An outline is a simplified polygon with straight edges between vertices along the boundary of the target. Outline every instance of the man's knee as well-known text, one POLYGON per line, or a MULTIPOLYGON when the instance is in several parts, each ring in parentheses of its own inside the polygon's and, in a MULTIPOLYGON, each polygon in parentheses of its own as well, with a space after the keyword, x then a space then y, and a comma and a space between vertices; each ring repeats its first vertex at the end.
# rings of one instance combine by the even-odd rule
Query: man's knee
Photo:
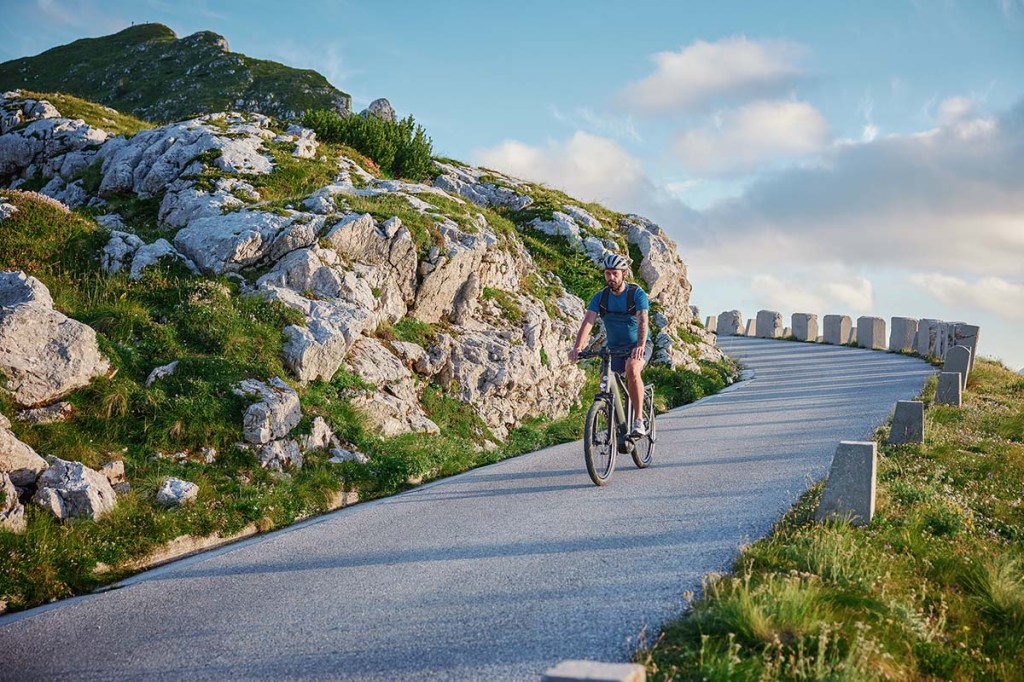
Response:
POLYGON ((631 358, 627 361, 626 370, 627 376, 638 381, 642 379, 641 373, 645 364, 643 360, 639 360, 631 358))

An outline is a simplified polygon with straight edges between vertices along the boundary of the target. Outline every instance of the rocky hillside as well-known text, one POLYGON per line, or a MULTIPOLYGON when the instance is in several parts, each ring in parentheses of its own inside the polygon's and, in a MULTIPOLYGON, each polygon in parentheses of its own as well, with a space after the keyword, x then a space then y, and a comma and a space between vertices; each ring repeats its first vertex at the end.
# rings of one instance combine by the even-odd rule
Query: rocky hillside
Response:
POLYGON ((178 39, 172 30, 162 24, 141 24, 109 36, 81 40, 51 49, 40 55, 0 63, 0 91, 21 88, 36 91, 63 92, 106 105, 148 121, 169 122, 207 113, 229 110, 251 111, 293 120, 309 109, 332 109, 346 115, 350 108, 350 96, 334 87, 316 71, 294 69, 275 62, 255 59, 230 51, 225 37, 206 31, 178 39))
POLYGON ((731 382, 731 368, 691 312, 685 266, 663 229, 638 215, 622 215, 489 170, 438 159, 430 183, 383 178, 372 160, 345 146, 319 142, 312 131, 257 114, 219 113, 117 136, 103 127, 117 112, 79 108, 80 118, 64 118, 52 100, 9 91, 0 99, 0 368, 6 390, 0 393, 0 524, 25 535, 0 534, 0 550, 16 569, 0 575, 0 598, 17 608, 77 592, 136 569, 150 550, 180 535, 232 534, 247 527, 264 530, 322 510, 580 435, 583 405, 594 388, 596 370, 567 362, 586 297, 604 284, 597 263, 609 250, 631 255, 635 274, 652 295, 657 364, 648 371, 666 408, 731 382), (66 520, 57 542, 47 541, 59 520, 66 520))

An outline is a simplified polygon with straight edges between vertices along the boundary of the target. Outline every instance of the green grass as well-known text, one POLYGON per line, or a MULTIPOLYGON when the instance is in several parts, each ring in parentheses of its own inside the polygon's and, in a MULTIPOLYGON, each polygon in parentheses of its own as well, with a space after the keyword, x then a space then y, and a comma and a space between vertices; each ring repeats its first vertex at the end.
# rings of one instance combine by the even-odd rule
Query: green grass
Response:
POLYGON ((71 119, 82 119, 89 125, 117 135, 123 135, 130 137, 142 130, 152 128, 153 124, 84 99, 63 93, 55 92, 38 92, 30 90, 23 90, 22 94, 26 99, 46 100, 55 106, 63 117, 71 119))
MULTIPOLYGON (((667 626, 657 642, 637 655, 653 680, 720 680, 947 679, 964 680, 1019 679, 1024 666, 1024 457, 1019 421, 1024 411, 1024 381, 1000 365, 979 360, 970 378, 963 408, 931 405, 926 411, 926 441, 921 445, 880 446, 876 518, 863 530, 838 521, 818 525, 813 519, 823 485, 815 485, 764 539, 749 546, 737 560, 732 575, 710 577, 683 617, 667 626)), ((935 381, 931 380, 921 396, 929 404, 934 396, 935 381)))
POLYGON ((525 319, 525 315, 520 304, 517 296, 511 292, 499 289, 484 287, 481 298, 484 300, 493 301, 498 305, 502 312, 502 317, 514 325, 521 325, 525 319))
POLYGON ((273 115, 298 114, 310 108, 333 108, 340 103, 347 110, 350 97, 332 86, 318 72, 297 69, 235 53, 225 55, 215 43, 217 35, 207 32, 188 42, 178 40, 172 30, 160 24, 140 24, 107 36, 83 39, 48 50, 40 55, 13 60, 0 64, 0 91, 21 88, 35 91, 64 93, 107 105, 147 121, 168 122, 206 113, 231 110, 238 99, 261 101, 260 111, 273 115))

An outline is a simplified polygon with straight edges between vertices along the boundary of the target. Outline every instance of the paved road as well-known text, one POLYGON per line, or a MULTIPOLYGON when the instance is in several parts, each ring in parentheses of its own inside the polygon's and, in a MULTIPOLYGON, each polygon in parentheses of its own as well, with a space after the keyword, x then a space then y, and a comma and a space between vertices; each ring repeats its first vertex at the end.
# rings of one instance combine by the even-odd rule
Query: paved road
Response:
POLYGON ((932 369, 920 360, 865 350, 730 337, 720 344, 757 374, 733 390, 659 417, 660 438, 654 466, 641 472, 626 457, 609 486, 598 489, 587 479, 579 443, 557 446, 422 487, 399 496, 353 507, 282 531, 144 574, 120 589, 0 619, 0 679, 171 679, 530 680, 563 658, 625 660, 641 636, 682 611, 681 593, 698 587, 702 574, 728 568, 740 545, 762 536, 811 482, 824 476, 837 440, 868 438, 898 400, 915 396, 932 369))

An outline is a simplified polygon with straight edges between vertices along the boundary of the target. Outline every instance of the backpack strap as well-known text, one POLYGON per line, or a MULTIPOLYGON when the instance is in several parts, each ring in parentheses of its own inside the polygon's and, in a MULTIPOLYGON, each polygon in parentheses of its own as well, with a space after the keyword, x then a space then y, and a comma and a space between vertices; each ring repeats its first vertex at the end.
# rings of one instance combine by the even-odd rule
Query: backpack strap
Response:
POLYGON ((608 307, 610 292, 609 288, 605 287, 602 291, 600 300, 599 301, 599 316, 603 319, 607 315, 608 311, 608 307))
MULTIPOLYGON (((635 315, 637 311, 636 304, 636 292, 639 287, 636 283, 627 283, 626 294, 627 292, 626 311, 626 315, 635 315)), ((610 293, 609 287, 605 287, 602 291, 599 301, 599 315, 602 319, 607 315, 610 293)))

